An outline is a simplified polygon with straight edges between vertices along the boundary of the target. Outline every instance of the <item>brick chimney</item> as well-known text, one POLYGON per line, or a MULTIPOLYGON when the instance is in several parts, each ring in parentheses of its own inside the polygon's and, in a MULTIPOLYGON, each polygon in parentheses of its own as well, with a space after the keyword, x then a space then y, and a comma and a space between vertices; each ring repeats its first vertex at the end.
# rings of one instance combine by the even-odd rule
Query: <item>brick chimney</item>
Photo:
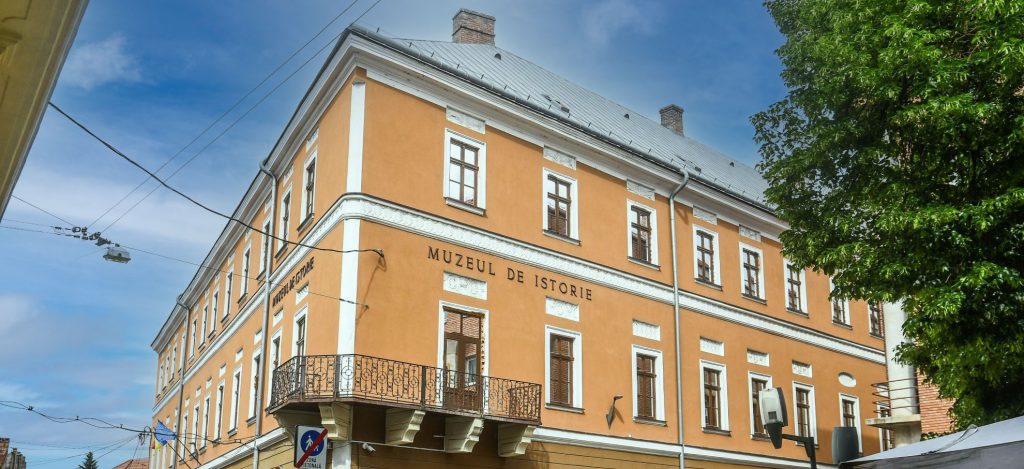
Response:
POLYGON ((494 45, 495 41, 495 17, 467 9, 460 9, 457 14, 453 17, 453 25, 452 42, 462 44, 483 44, 494 45))
POLYGON ((671 130, 678 135, 684 135, 684 127, 683 116, 684 110, 679 106, 674 104, 670 104, 660 109, 661 125, 671 130))

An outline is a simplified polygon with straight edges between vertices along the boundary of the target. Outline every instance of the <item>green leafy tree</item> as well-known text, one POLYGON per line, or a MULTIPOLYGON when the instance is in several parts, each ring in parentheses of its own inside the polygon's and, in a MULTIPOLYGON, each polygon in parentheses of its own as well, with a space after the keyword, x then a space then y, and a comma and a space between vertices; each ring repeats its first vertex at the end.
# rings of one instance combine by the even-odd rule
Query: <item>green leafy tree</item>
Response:
POLYGON ((1024 2, 1016 0, 768 0, 764 3, 787 41, 777 50, 789 91, 783 99, 752 118, 762 156, 759 168, 770 184, 767 197, 791 228, 781 236, 788 256, 798 263, 835 276, 836 296, 885 301, 903 300, 908 317, 903 329, 910 342, 899 347, 897 359, 914 366, 938 387, 941 396, 956 400, 951 412, 958 426, 986 423, 1024 414, 1024 159, 1024 2))
POLYGON ((94 457, 92 452, 88 452, 85 457, 84 461, 78 467, 78 469, 98 469, 98 462, 94 457))

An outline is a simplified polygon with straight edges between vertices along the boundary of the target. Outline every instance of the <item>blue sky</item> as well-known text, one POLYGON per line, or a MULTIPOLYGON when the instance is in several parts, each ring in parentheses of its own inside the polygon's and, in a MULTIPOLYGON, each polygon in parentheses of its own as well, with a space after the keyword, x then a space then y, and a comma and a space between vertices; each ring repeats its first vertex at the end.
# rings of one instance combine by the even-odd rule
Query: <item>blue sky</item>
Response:
MULTIPOLYGON (((497 44, 655 120, 660 107, 673 102, 686 108, 686 133, 750 165, 758 159, 749 117, 784 96, 775 49, 783 41, 761 4, 750 0, 696 1, 642 1, 608 0, 498 2, 475 0, 449 1, 384 0, 360 22, 400 37, 449 40, 451 17, 462 6, 497 16, 497 44)), ((346 6, 350 0, 125 2, 91 1, 52 100, 148 167, 156 168, 181 149, 346 6)), ((0 230, 0 400, 18 400, 57 416, 95 416, 136 428, 149 424, 157 365, 149 344, 194 272, 196 267, 135 252, 129 265, 103 262, 99 249, 82 241, 35 233, 0 230)), ((210 145, 171 180, 173 185, 220 210, 232 211, 324 58, 319 55, 230 129, 218 135, 374 1, 361 0, 343 17, 160 174, 167 176, 204 146, 210 145)), ((101 230, 154 187, 153 181, 95 224, 93 220, 145 178, 54 112, 47 112, 14 194, 77 224, 101 230)), ((117 242, 200 263, 225 223, 161 188, 103 233, 117 242)), ((76 465, 82 449, 53 448, 95 446, 131 436, 119 430, 97 430, 77 423, 57 424, 23 412, 0 408, 0 436, 7 436, 28 455, 30 466, 66 467, 76 465)), ((55 220, 13 199, 2 225, 46 230, 23 222, 50 224, 55 220)), ((136 444, 130 443, 100 460, 108 468, 131 456, 136 444)))

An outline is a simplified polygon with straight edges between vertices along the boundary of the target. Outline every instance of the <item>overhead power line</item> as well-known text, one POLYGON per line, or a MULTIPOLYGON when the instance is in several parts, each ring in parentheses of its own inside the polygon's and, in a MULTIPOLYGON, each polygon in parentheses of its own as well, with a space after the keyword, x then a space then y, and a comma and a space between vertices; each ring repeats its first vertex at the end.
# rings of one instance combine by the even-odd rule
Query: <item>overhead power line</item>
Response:
POLYGON ((44 213, 70 226, 75 226, 75 224, 68 221, 40 207, 32 203, 27 201, 16 195, 12 194, 12 198, 16 199, 44 213))
POLYGON ((258 229, 246 222, 209 207, 170 185, 155 174, 131 158, 64 111, 52 102, 48 104, 89 135, 104 145, 115 154, 147 174, 166 188, 190 202, 208 212, 239 224, 251 230, 283 243, 307 248, 313 250, 338 253, 373 252, 383 259, 384 255, 383 250, 374 248, 363 249, 341 250, 314 246, 288 240, 258 229))
MULTIPOLYGON (((183 147, 157 168, 155 172, 158 173, 238 107, 243 102, 248 98, 303 50, 354 6, 360 0, 353 0, 350 4, 326 24, 313 36, 291 54, 260 81, 183 147)), ((236 124, 247 116, 251 111, 279 88, 281 83, 270 91, 253 106, 198 151, 188 160, 167 178, 171 178, 194 160, 236 124)), ((146 178, 122 197, 87 226, 93 226, 144 185, 150 179, 146 178)), ((106 227, 101 231, 106 231, 151 195, 160 186, 156 186, 106 227)), ((282 84, 296 74, 292 73, 282 83, 282 84)), ((300 71, 310 60, 299 66, 300 71)), ((318 51, 313 57, 320 55, 318 51)))

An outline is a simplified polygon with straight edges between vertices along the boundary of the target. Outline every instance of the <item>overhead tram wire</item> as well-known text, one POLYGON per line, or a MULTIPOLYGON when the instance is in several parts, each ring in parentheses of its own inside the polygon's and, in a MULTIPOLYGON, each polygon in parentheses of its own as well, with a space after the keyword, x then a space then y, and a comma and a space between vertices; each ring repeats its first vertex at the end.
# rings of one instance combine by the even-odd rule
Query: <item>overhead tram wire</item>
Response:
POLYGON ((38 206, 27 201, 16 195, 12 194, 12 198, 16 199, 44 213, 70 226, 76 226, 76 225, 48 211, 38 206))
POLYGON ((65 112, 51 101, 49 105, 92 137, 100 142, 115 154, 150 176, 164 187, 168 189, 208 212, 239 224, 251 230, 283 243, 307 248, 313 250, 338 253, 373 252, 382 258, 384 257, 383 251, 379 249, 361 249, 343 250, 313 246, 288 240, 256 228, 248 223, 207 206, 175 188, 108 142, 93 132, 87 127, 65 112))
MULTIPOLYGON (((205 264, 193 262, 167 255, 131 246, 121 243, 120 246, 129 249, 165 259, 174 261, 226 274, 228 271, 205 264)), ((364 309, 369 308, 368 304, 316 292, 309 290, 309 294, 363 307, 364 309)), ((0 225, 0 229, 6 229, 19 231, 71 237, 71 235, 67 235, 60 233, 24 228, 0 225)), ((232 273, 238 277, 259 282, 259 278, 248 276, 244 276, 238 273, 232 273)), ((267 281, 269 285, 275 287, 283 286, 285 283, 278 283, 267 281)))
MULTIPOLYGON (((324 26, 312 37, 296 50, 239 99, 184 146, 157 168, 155 172, 159 173, 166 166, 173 161, 232 112, 243 102, 294 58, 303 50, 354 6, 360 0, 353 0, 349 5, 324 26)), ((90 228, 94 225, 138 190, 143 187, 150 178, 145 178, 137 185, 88 225, 90 228)), ((149 196, 149 193, 118 218, 118 220, 149 196)), ((210 144, 206 144, 196 155, 208 148, 210 144)), ((223 133, 217 136, 211 142, 216 141, 223 133)))
MULTIPOLYGON (((334 36, 304 62, 295 70, 269 91, 213 139, 204 146, 195 154, 168 176, 168 180, 173 177, 198 157, 204 151, 225 134, 257 107, 261 104, 289 80, 297 74, 325 50, 336 42, 344 32, 344 30, 334 36)), ((156 186, 142 198, 137 201, 117 218, 100 231, 104 232, 108 230, 133 210, 157 190, 161 186, 156 186)), ((351 23, 357 22, 378 5, 383 0, 378 0, 351 23)), ((354 1, 350 6, 354 5, 354 1)))

